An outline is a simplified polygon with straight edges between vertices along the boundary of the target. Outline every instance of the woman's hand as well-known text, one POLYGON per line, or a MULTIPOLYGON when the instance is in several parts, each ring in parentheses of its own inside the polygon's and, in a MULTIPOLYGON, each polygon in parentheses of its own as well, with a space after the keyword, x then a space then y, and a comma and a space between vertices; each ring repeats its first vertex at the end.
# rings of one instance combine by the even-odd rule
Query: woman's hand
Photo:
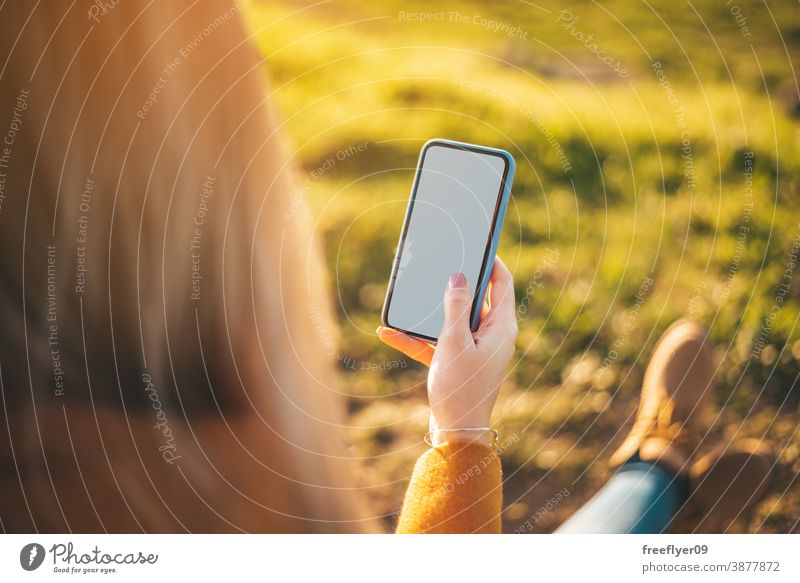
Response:
MULTIPOLYGON (((491 415, 508 364, 512 356, 517 332, 512 275, 500 259, 496 257, 479 328, 475 334, 471 332, 469 319, 473 295, 461 273, 450 276, 444 300, 445 319, 443 328, 436 346, 389 328, 379 327, 377 332, 381 341, 430 367, 428 378, 428 395, 431 408, 431 430, 437 440, 436 430, 479 427, 489 427, 491 415)), ((439 441, 460 439, 483 440, 486 436, 470 432, 459 434, 449 431, 438 436, 439 441)))

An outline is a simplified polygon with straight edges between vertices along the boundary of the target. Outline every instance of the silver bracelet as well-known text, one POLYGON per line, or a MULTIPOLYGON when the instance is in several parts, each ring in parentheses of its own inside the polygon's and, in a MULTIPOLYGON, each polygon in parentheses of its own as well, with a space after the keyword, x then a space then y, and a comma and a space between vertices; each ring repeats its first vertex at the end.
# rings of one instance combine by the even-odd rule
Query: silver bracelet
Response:
POLYGON ((432 439, 435 433, 462 432, 476 431, 487 432, 490 434, 490 444, 498 454, 500 453, 499 444, 499 434, 497 430, 492 429, 489 427, 466 427, 464 428, 438 429, 434 431, 430 431, 425 435, 424 440, 430 447, 437 447, 433 444, 432 439))

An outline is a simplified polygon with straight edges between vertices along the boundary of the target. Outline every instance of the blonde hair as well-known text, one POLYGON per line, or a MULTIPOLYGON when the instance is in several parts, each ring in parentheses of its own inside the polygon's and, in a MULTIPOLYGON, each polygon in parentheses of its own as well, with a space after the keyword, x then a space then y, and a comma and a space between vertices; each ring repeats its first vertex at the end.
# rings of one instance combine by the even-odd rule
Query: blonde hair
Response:
POLYGON ((328 384, 334 367, 322 344, 330 341, 330 315, 323 272, 301 198, 295 194, 259 58, 248 41, 236 3, 206 0, 192 3, 129 1, 77 7, 68 2, 6 5, 0 10, 0 116, 0 141, 14 133, 0 152, 0 272, 0 302, 5 328, 0 337, 0 377, 3 392, 0 451, 6 471, 0 483, 0 510, 5 531, 211 531, 354 532, 376 529, 362 509, 342 436, 343 402, 328 384))

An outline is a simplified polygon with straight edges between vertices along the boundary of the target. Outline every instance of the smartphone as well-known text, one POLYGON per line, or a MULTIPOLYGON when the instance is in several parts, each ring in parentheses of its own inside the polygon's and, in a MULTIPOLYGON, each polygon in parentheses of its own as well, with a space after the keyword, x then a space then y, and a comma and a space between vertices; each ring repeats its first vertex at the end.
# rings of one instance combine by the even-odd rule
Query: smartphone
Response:
POLYGON ((510 196, 515 167, 514 158, 503 150, 435 138, 427 142, 422 148, 392 270, 382 314, 383 325, 432 342, 437 340, 444 322, 443 298, 450 274, 462 272, 474 293, 470 318, 472 331, 477 330, 482 306, 492 269, 503 221, 510 196))

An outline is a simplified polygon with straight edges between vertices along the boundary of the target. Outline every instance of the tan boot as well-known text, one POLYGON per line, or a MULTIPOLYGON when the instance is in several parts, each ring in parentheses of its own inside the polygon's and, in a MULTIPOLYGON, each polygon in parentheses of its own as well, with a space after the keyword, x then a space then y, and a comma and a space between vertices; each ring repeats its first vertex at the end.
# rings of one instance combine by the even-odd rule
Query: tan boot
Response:
POLYGON ((688 473, 690 458, 697 448, 699 439, 704 433, 702 422, 708 411, 712 397, 712 384, 714 372, 711 344, 706 329, 693 322, 681 320, 672 325, 659 339, 645 373, 637 417, 632 429, 622 444, 610 458, 610 465, 615 468, 627 461, 636 453, 642 461, 656 462, 679 475, 688 473))
POLYGON ((725 531, 733 521, 748 512, 764 495, 768 488, 775 461, 771 446, 763 441, 752 439, 742 439, 729 444, 720 445, 694 463, 689 472, 691 493, 689 499, 677 515, 672 527, 673 532, 721 533, 725 531))

